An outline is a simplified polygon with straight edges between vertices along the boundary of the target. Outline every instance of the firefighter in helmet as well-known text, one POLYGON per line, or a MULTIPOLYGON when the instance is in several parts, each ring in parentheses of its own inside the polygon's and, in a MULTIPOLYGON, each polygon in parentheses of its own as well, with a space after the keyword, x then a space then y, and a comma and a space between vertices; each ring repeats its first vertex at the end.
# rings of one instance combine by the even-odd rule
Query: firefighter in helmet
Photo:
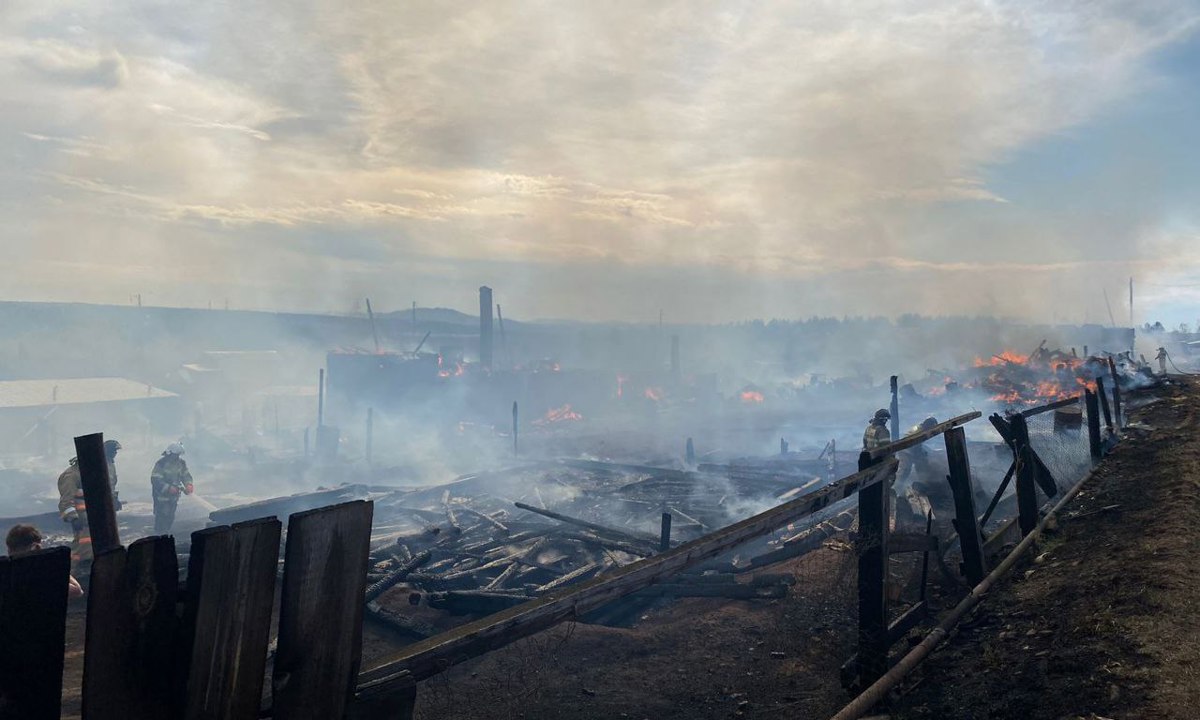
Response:
POLYGON ((888 444, 892 441, 888 427, 888 423, 891 417, 890 412, 886 409, 881 408, 875 412, 864 433, 863 440, 863 451, 870 451, 888 444))
MULTIPOLYGON (((61 519, 72 526, 74 537, 71 548, 72 567, 76 567, 80 562, 92 560, 93 555, 85 501, 77 458, 70 459, 68 468, 58 477, 57 484, 60 497, 58 507, 61 519)), ((108 468, 109 483, 112 490, 114 509, 120 511, 121 505, 116 488, 117 482, 117 473, 115 467, 115 458, 122 445, 117 440, 105 440, 104 447, 108 468)))
POLYGON ((154 466, 151 475, 151 484, 156 534, 164 534, 169 532, 173 524, 180 494, 192 494, 194 490, 192 477, 182 457, 184 450, 182 443, 175 442, 169 445, 154 466))

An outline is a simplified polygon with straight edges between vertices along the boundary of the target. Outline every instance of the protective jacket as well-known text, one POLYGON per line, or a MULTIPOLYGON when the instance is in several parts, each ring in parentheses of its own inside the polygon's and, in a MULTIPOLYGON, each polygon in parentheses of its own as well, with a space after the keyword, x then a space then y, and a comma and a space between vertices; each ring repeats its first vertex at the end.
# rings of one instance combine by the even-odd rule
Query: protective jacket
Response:
POLYGON ((177 502, 180 494, 191 494, 193 490, 193 479, 182 457, 175 454, 164 454, 156 463, 152 471, 151 480, 153 499, 157 502, 177 502))

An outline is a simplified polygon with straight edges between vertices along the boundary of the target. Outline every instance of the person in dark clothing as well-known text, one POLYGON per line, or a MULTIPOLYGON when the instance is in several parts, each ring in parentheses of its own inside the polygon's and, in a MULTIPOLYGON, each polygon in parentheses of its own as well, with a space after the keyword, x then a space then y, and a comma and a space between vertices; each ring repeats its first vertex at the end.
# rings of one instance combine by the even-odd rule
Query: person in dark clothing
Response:
POLYGON ((172 443, 163 453, 152 469, 151 482, 156 534, 164 534, 169 532, 173 524, 180 494, 193 494, 194 489, 192 477, 182 457, 184 449, 181 443, 172 443))

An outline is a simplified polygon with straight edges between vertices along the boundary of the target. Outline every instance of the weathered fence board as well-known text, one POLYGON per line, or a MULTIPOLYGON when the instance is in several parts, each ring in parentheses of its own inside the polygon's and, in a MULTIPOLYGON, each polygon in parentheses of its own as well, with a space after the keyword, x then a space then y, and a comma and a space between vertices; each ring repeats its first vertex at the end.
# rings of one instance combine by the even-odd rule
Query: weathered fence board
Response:
POLYGON ((94 560, 89 591, 83 686, 83 720, 164 720, 172 718, 174 677, 176 619, 175 608, 178 591, 177 563, 173 537, 161 536, 140 539, 127 549, 119 547, 98 554, 94 560))
POLYGON ((945 432, 945 441, 949 471, 948 480, 952 490, 956 513, 954 524, 959 536, 963 555, 963 572, 972 586, 978 584, 986 575, 986 561, 983 550, 983 541, 976 515, 974 499, 974 488, 971 478, 965 434, 963 428, 955 428, 945 432))
POLYGON ((12 559, 0 557, 0 720, 57 720, 60 716, 67 603, 67 586, 70 570, 70 550, 65 547, 55 547, 12 559))
POLYGON ((341 720, 355 689, 360 659, 363 607, 373 508, 373 504, 362 500, 292 515, 289 520, 279 624, 279 637, 273 677, 274 719, 279 720, 341 720))
POLYGON ((102 433, 74 437, 81 485, 87 509, 86 513, 93 554, 97 555, 120 545, 115 512, 115 504, 108 472, 108 461, 103 447, 104 441, 102 433))
MULTIPOLYGON (((189 566, 184 629, 181 640, 185 645, 184 688, 180 695, 185 707, 179 715, 188 719, 219 718, 227 720, 253 720, 258 717, 261 702, 276 576, 281 529, 280 521, 271 517, 227 527, 208 528, 193 534, 189 566)), ((312 587, 308 592, 319 593, 326 591, 321 587, 312 587)))

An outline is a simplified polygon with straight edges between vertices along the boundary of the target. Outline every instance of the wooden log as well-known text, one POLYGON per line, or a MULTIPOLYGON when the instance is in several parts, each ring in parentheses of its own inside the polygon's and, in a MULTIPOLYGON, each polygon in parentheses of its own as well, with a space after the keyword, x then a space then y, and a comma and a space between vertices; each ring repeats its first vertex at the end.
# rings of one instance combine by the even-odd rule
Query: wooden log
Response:
POLYGON ((370 603, 407 577, 414 571, 429 561, 433 554, 428 550, 424 550, 413 557, 399 568, 373 584, 365 590, 364 601, 370 603))
POLYGON ((652 553, 660 539, 650 535, 615 529, 552 511, 538 508, 519 502, 514 502, 515 507, 531 512, 565 523, 585 528, 594 532, 612 537, 635 546, 647 546, 652 553))
POLYGON ((1027 425, 1024 417, 1016 415, 1009 420, 1013 442, 1017 500, 1022 536, 1032 532, 1038 522, 1038 504, 1035 487, 1035 478, 1037 471, 1035 460, 1036 455, 1030 446, 1027 425))
POLYGON ((97 555, 93 563, 88 598, 82 693, 82 716, 88 720, 159 720, 172 717, 176 684, 173 672, 175 661, 176 605, 178 574, 173 537, 162 536, 139 539, 127 549, 119 546, 97 555))
POLYGON ((603 576, 554 591, 542 597, 403 649, 360 676, 360 686, 375 683, 387 684, 388 679, 407 671, 415 681, 428 678, 453 665, 593 610, 783 526, 819 511, 836 499, 847 499, 864 488, 881 484, 894 475, 898 461, 891 457, 878 466, 838 480, 812 493, 726 527, 711 534, 680 545, 666 552, 610 571, 603 576))
POLYGON ((604 568, 600 563, 590 562, 537 588, 538 593, 544 593, 595 574, 604 568))
POLYGON ((1027 409, 1020 412, 1023 417, 1028 418, 1051 411, 1071 406, 1077 404, 1080 396, 1077 394, 1067 398, 1032 408, 1027 409))
POLYGON ((281 529, 280 521, 272 517, 236 525, 210 528, 193 533, 181 635, 187 648, 182 670, 184 688, 178 695, 183 707, 176 716, 196 720, 208 718, 227 718, 231 720, 254 720, 258 717, 265 675, 267 648, 269 642, 281 529))
MULTIPOLYGON (((886 590, 888 574, 888 483, 878 483, 858 492, 859 523, 858 544, 858 655, 860 659, 859 678, 863 687, 869 686, 886 672, 889 643, 887 628, 888 600, 886 590)), ((880 462, 864 450, 859 459, 859 471, 868 471, 880 462)))
POLYGON ((0 691, 0 718, 7 720, 56 720, 60 717, 63 673, 68 579, 70 575, 70 549, 65 547, 53 547, 14 558, 0 557, 0 691))
POLYGON ((104 439, 102 433, 74 437, 79 474, 87 511, 87 519, 93 552, 96 556, 103 552, 121 546, 115 514, 115 503, 109 477, 107 457, 104 450, 104 439))
POLYGON ((422 639, 436 635, 439 631, 435 627, 423 621, 402 614, 382 606, 377 602, 371 602, 366 604, 366 615, 379 623, 392 630, 411 637, 422 639))
POLYGON ((1119 429, 1123 424, 1122 405, 1119 379, 1114 359, 1110 356, 1108 359, 1112 388, 1113 411, 1115 426, 1119 429))
POLYGON ((965 433, 962 428, 955 428, 944 433, 949 471, 948 479, 954 498, 956 516, 953 524, 959 536, 963 559, 963 572, 973 588, 987 576, 986 560, 983 550, 983 539, 976 517, 973 485, 971 480, 965 433))
POLYGON ((278 649, 272 678, 275 720, 341 720, 353 693, 360 659, 365 578, 370 539, 373 504, 366 501, 357 501, 293 515, 288 524, 284 576, 280 605, 278 649))
POLYGON ((462 511, 480 519, 491 525, 505 535, 509 534, 510 530, 507 526, 494 518, 488 515, 468 507, 461 507, 462 511))
POLYGON ((869 451, 870 459, 876 459, 897 453, 902 450, 913 447, 941 434, 950 429, 965 424, 982 416, 982 412, 974 411, 956 417, 941 423, 921 432, 910 434, 896 441, 869 451))
POLYGON ((1085 401, 1087 418, 1089 447, 1092 463, 1096 464, 1102 459, 1103 451, 1100 430, 1100 421, 1096 394, 1090 391, 1085 391, 1085 401))
POLYGON ((1105 422, 1105 426, 1109 435, 1113 433, 1114 429, 1113 420, 1109 405, 1107 393, 1105 391, 1103 377, 1097 377, 1095 381, 1097 386, 1097 395, 1105 422))

